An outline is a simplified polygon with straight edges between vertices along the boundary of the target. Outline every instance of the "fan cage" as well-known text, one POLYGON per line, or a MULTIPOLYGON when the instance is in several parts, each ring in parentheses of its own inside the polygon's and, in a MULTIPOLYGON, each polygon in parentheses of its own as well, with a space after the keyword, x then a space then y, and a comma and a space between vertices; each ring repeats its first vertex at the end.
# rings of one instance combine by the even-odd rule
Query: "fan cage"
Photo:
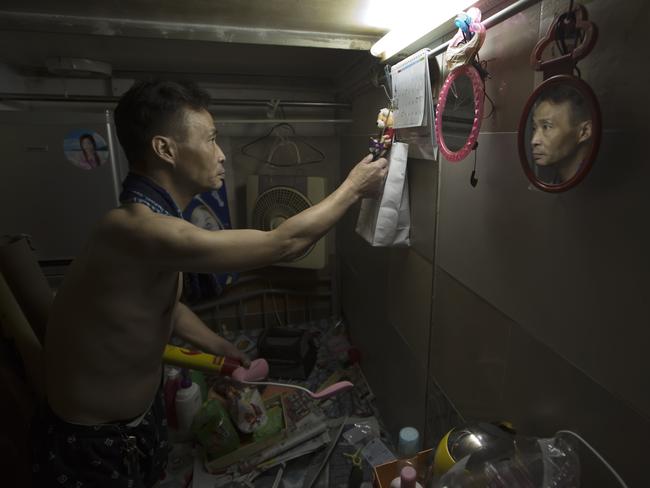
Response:
MULTIPOLYGON (((286 220, 312 206, 311 201, 302 193, 294 188, 283 186, 276 186, 265 191, 258 196, 253 207, 251 218, 252 227, 264 231, 270 231, 276 227, 272 223, 278 219, 286 220)), ((295 259, 296 261, 305 257, 311 252, 315 245, 314 243, 302 255, 295 259)))

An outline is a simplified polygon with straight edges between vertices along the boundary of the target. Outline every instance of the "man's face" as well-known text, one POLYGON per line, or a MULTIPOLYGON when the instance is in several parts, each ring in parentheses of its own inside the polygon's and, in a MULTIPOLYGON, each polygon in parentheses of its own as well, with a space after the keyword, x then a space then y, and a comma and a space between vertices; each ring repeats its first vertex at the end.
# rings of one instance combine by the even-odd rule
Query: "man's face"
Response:
POLYGON ((579 144, 590 137, 590 131, 586 130, 586 125, 591 123, 587 121, 574 124, 571 117, 571 108, 569 102, 555 103, 543 101, 534 109, 532 124, 533 131, 531 141, 533 161, 537 164, 543 166, 553 165, 574 159, 579 144))
POLYGON ((185 137, 178 142, 178 154, 179 166, 184 177, 188 179, 192 185, 198 188, 197 193, 222 188, 225 174, 224 163, 226 157, 216 142, 217 133, 212 116, 205 110, 196 111, 186 108, 184 121, 185 137))

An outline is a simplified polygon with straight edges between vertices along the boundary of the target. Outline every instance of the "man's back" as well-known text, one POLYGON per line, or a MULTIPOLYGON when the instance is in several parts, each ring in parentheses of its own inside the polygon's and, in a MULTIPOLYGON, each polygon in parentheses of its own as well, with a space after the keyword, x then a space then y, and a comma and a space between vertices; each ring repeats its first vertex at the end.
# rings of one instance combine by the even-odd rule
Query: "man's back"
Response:
POLYGON ((178 273, 159 270, 143 260, 131 242, 139 241, 131 233, 136 221, 155 217, 151 211, 142 205, 135 204, 109 212, 94 231, 85 249, 73 263, 55 299, 48 324, 45 345, 45 362, 48 403, 59 416, 67 421, 90 424, 128 419, 139 415, 148 408, 161 379, 161 356, 172 329, 171 316, 180 291, 178 273))

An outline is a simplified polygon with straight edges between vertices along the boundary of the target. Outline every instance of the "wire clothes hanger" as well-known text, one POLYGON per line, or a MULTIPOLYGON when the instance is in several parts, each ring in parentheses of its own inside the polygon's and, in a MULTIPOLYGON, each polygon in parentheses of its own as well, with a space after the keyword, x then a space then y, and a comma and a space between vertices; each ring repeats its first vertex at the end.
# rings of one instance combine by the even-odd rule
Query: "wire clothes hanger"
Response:
POLYGON ((325 154, 315 146, 295 135, 295 128, 288 123, 283 122, 273 126, 268 133, 243 146, 241 149, 242 154, 274 167, 288 167, 302 165, 319 163, 325 159, 325 154), (295 151, 296 157, 296 162, 289 164, 280 164, 273 162, 273 158, 278 149, 289 145, 295 151), (250 151, 255 146, 270 139, 274 139, 270 149, 266 158, 262 158, 250 151), (305 146, 315 153, 316 157, 302 162, 300 149, 298 143, 305 146), (287 134, 288 130, 291 133, 287 134))

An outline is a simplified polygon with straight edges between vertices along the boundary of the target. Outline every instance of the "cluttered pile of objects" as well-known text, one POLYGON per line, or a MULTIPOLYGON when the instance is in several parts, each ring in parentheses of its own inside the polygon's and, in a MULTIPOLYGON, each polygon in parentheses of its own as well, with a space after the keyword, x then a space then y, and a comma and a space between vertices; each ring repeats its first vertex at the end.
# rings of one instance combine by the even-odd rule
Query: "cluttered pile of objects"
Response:
POLYGON ((310 488, 314 487, 387 488, 518 486, 578 486, 579 464, 575 449, 562 437, 541 439, 518 436, 508 423, 481 423, 458 426, 446 434, 434 449, 423 450, 419 432, 413 427, 402 427, 395 443, 391 440, 374 404, 374 396, 359 366, 359 352, 349 343, 343 321, 323 320, 296 326, 226 333, 227 338, 254 359, 249 368, 243 368, 237 362, 170 345, 165 353, 166 369, 165 393, 171 444, 168 467, 160 488, 208 488, 241 486, 265 488, 310 488))
POLYGON ((297 326, 238 332, 226 337, 253 359, 249 368, 243 368, 226 358, 219 358, 180 347, 169 346, 165 354, 166 370, 165 394, 172 446, 166 475, 161 488, 189 487, 194 488, 228 486, 275 487, 371 486, 374 467, 396 459, 392 447, 374 404, 374 396, 359 366, 359 352, 350 344, 342 321, 322 320, 297 326))

